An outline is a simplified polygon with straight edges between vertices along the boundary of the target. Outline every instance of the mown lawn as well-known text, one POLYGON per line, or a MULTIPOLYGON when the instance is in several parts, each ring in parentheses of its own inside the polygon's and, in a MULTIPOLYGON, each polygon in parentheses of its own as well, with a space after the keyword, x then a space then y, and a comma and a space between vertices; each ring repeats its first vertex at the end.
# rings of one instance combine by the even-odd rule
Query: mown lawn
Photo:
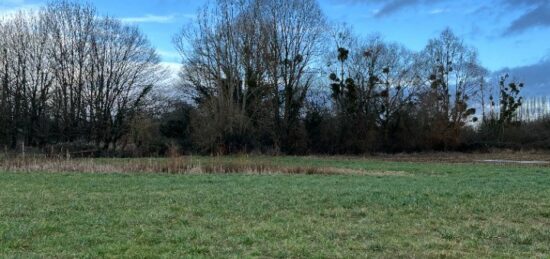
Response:
MULTIPOLYGON (((388 162, 321 158, 273 158, 274 162, 287 165, 309 165, 366 169, 381 172, 392 171, 400 174, 376 175, 252 175, 240 174, 218 175, 118 174, 0 173, 0 257, 302 257, 348 258, 353 257, 535 257, 550 258, 550 168, 484 165, 388 162)), ((261 156, 257 161, 269 159, 261 156)))

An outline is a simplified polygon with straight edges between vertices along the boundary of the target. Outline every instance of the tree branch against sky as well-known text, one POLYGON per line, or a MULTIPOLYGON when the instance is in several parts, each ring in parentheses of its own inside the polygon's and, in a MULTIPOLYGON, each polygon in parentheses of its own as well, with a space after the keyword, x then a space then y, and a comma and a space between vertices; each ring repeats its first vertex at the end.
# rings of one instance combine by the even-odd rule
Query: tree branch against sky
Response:
MULTIPOLYGON (((550 30, 550 8, 547 0, 495 0, 483 1, 461 0, 457 1, 443 0, 430 1, 424 0, 319 0, 321 7, 331 21, 348 23, 354 26, 355 30, 364 35, 379 32, 388 40, 402 42, 408 47, 419 51, 426 41, 448 26, 475 47, 479 49, 481 62, 491 70, 496 71, 506 67, 527 66, 537 62, 550 51, 547 43, 550 30), (504 60, 501 54, 509 49, 515 49, 504 60)), ((175 50, 171 44, 171 35, 178 32, 182 23, 191 22, 196 18, 195 13, 198 8, 205 4, 206 0, 131 0, 112 1, 104 0, 94 0, 93 3, 101 13, 107 13, 128 22, 139 24, 142 30, 147 34, 159 51, 164 62, 179 63, 178 58, 173 54, 175 50)), ((43 5, 46 0, 7 0, 0 3, 0 14, 14 11, 19 8, 28 8, 43 5)), ((87 0, 77 0, 83 3, 87 0)))

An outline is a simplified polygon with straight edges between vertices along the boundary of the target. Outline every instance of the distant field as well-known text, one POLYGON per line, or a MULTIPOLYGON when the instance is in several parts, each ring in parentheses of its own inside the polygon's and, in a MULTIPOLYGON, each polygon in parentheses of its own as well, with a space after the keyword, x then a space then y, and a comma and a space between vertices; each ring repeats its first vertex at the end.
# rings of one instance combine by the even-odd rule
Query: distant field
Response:
POLYGON ((434 158, 446 162, 438 163, 415 157, 371 158, 365 159, 326 157, 230 157, 220 158, 189 157, 180 159, 102 159, 48 162, 44 160, 2 161, 0 177, 0 257, 248 257, 348 258, 353 257, 529 257, 550 258, 550 167, 541 165, 502 165, 465 163, 470 159, 434 158), (190 173, 179 172, 184 169, 195 170, 190 173), (166 173, 154 173, 155 168, 166 173), (215 174, 216 169, 226 174, 215 174))

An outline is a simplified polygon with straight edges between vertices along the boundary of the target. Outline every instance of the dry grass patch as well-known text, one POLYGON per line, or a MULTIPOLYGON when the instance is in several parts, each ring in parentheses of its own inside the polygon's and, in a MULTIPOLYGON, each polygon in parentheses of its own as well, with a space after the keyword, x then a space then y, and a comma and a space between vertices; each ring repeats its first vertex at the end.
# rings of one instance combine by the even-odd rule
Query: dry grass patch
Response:
POLYGON ((223 161, 214 159, 203 161, 187 157, 177 157, 166 159, 147 159, 108 160, 86 159, 72 159, 50 158, 35 157, 31 158, 13 158, 9 159, 5 158, 1 160, 0 169, 4 171, 19 172, 78 173, 155 173, 182 174, 277 174, 300 175, 358 175, 381 176, 401 176, 409 174, 402 171, 375 171, 359 169, 332 167, 308 166, 298 166, 280 165, 264 162, 259 162, 251 160, 223 161))

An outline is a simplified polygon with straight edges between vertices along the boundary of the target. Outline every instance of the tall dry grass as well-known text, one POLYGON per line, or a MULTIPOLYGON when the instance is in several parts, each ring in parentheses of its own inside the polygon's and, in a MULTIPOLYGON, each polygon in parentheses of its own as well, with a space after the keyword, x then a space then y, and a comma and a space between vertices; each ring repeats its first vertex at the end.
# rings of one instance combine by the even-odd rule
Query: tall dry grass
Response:
POLYGON ((376 172, 359 169, 328 167, 304 166, 290 166, 278 165, 264 162, 260 163, 256 161, 252 160, 243 159, 232 161, 217 159, 195 159, 192 157, 174 156, 164 159, 153 158, 131 159, 70 159, 55 157, 20 157, 0 158, 0 171, 13 172, 35 172, 58 173, 156 173, 179 174, 281 174, 304 175, 339 175, 343 174, 360 175, 403 175, 403 172, 376 172))

